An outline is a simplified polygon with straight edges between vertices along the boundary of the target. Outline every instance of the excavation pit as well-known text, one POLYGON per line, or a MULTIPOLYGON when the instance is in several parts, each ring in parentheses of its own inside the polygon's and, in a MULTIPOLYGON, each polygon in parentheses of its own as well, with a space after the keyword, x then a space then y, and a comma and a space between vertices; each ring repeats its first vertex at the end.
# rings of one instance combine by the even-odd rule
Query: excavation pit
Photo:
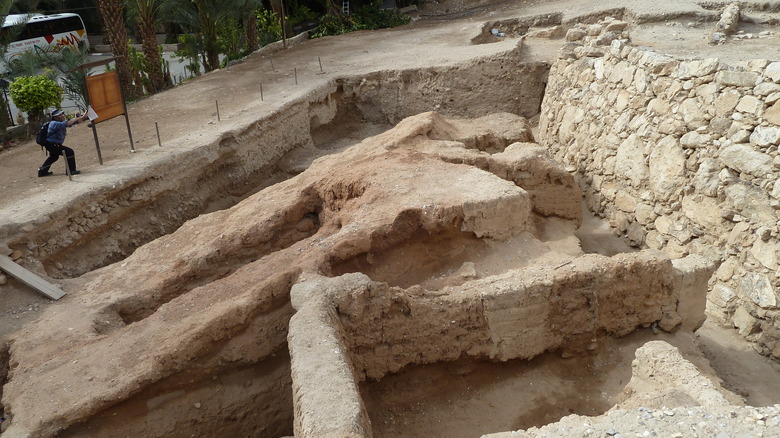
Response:
MULTIPOLYGON (((463 64, 412 68, 400 56, 392 70, 366 71, 359 50, 349 62, 351 76, 326 77, 307 92, 290 92, 272 114, 258 118, 249 106, 196 144, 165 146, 175 153, 112 185, 103 186, 44 217, 3 224, 2 235, 22 264, 59 280, 69 296, 23 328, 0 358, 3 379, 2 408, 9 421, 0 426, 10 436, 187 436, 194 435, 327 436, 321 431, 335 427, 339 436, 455 436, 497 432, 543 425, 571 413, 598 415, 618 401, 626 370, 608 355, 618 348, 612 339, 646 326, 685 334, 701 325, 707 281, 714 267, 708 259, 682 256, 697 251, 706 227, 682 229, 660 220, 647 230, 639 226, 640 217, 664 218, 708 197, 639 211, 634 205, 659 187, 638 180, 635 198, 610 172, 600 175, 592 170, 602 162, 623 173, 634 169, 609 153, 629 137, 595 135, 606 129, 636 128, 649 118, 612 117, 611 110, 638 111, 644 98, 625 95, 647 78, 677 74, 675 61, 602 39, 607 45, 558 39, 571 28, 597 38, 595 30, 628 25, 608 17, 640 22, 653 18, 619 8, 582 14, 534 13, 527 18, 492 21, 470 25, 463 52, 484 39, 480 52, 463 64), (472 398, 469 387, 485 395, 447 415, 473 419, 498 387, 486 375, 499 375, 504 386, 521 385, 555 369, 561 391, 521 392, 537 402, 524 411, 511 406, 482 431, 455 422, 437 425, 453 394, 439 391, 436 382, 454 383, 450 390, 472 398), (663 244, 695 242, 669 259, 649 251, 627 254, 624 246, 605 243, 616 230, 638 247, 664 233, 663 244), (613 228, 596 238, 575 230, 586 217, 577 181, 585 187, 587 208, 607 217, 613 228), (561 60, 581 60, 574 68, 563 61, 549 78, 550 60, 562 45, 561 60), (416 412, 413 390, 433 398, 430 409, 416 412), (560 112, 555 102, 564 101, 573 109, 581 97, 594 107, 560 112), (494 38, 492 28, 515 26, 508 38, 494 38), (526 119, 540 114, 539 135, 535 138, 526 119), (575 400, 563 389, 592 386, 575 400), (548 82, 556 99, 541 100, 548 82), (345 149, 368 136, 362 148, 345 149), (423 377, 434 379, 434 387, 421 385, 423 377), (173 158, 188 156, 187 167, 173 158), (516 293, 525 284, 532 294, 516 293), (322 348, 313 358, 305 350, 322 348), (551 150, 566 169, 550 158, 551 150)), ((766 327, 751 311, 719 287, 718 295, 747 334, 766 327)), ((248 62, 200 79, 196 85, 224 89, 225 75, 252 75, 248 62)), ((632 137, 619 154, 638 166, 648 161, 632 137)), ((689 90, 675 78, 643 89, 648 93, 689 90)), ((705 201, 694 220, 721 217, 705 201)), ((705 80, 709 63, 682 64, 705 80)), ((752 194, 744 181, 729 185, 732 199, 739 190, 752 194)), ((701 149, 687 148, 685 166, 692 165, 701 149)), ((726 264, 717 278, 728 278, 737 268, 726 264)), ((696 398, 685 395, 669 399, 682 406, 696 398)), ((759 71, 740 72, 723 80, 734 81, 759 71)), ((769 284, 750 273, 745 281, 757 285, 769 284)), ((761 242, 750 253, 765 256, 761 242)), ((687 12, 674 16, 678 27, 687 12)), ((725 131, 723 119, 711 124, 725 131)))
POLYGON ((481 361, 465 358, 450 362, 406 367, 398 372, 384 377, 378 381, 366 381, 360 384, 360 394, 371 422, 373 437, 404 437, 444 436, 456 438, 478 437, 486 434, 540 427, 572 414, 593 417, 603 414, 620 401, 622 393, 632 374, 631 365, 636 349, 649 341, 663 339, 686 351, 695 350, 690 340, 665 334, 653 334, 650 329, 642 329, 624 338, 616 339, 604 338, 590 354, 561 358, 560 353, 546 353, 530 360, 515 359, 504 362, 481 361))

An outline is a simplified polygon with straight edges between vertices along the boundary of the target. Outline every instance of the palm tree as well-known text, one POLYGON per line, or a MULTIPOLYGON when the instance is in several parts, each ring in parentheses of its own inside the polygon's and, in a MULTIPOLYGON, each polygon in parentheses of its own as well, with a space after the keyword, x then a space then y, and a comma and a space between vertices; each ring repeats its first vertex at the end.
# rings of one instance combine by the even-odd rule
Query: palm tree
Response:
POLYGON ((165 80, 162 69, 162 64, 156 39, 156 29, 164 4, 164 0, 126 0, 130 16, 138 27, 139 33, 142 43, 142 49, 145 61, 148 68, 149 84, 152 94, 161 90, 165 87, 165 80))
POLYGON ((245 35, 248 52, 253 52, 259 49, 259 42, 257 28, 256 10, 263 5, 261 0, 245 0, 241 10, 241 14, 245 30, 245 35))
POLYGON ((127 32, 124 23, 124 6, 122 0, 97 0, 98 9, 104 25, 104 31, 108 36, 114 57, 116 57, 116 64, 120 85, 125 99, 132 99, 136 96, 130 71, 128 43, 127 32))
POLYGON ((205 72, 211 71, 219 67, 219 56, 218 29, 221 24, 231 18, 238 18, 238 13, 245 0, 177 0, 177 6, 174 10, 174 19, 181 24, 195 33, 197 46, 201 48, 205 72))

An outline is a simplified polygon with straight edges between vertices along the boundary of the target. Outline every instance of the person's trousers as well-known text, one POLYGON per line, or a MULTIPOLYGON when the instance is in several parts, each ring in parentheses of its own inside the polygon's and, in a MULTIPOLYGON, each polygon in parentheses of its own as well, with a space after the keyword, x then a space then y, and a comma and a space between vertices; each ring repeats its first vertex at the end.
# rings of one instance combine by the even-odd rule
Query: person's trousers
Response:
POLYGON ((47 174, 52 164, 58 160, 60 155, 64 154, 67 161, 70 172, 76 171, 75 153, 72 149, 63 145, 55 144, 49 144, 44 146, 50 155, 47 158, 41 166, 38 171, 39 176, 43 176, 47 174))

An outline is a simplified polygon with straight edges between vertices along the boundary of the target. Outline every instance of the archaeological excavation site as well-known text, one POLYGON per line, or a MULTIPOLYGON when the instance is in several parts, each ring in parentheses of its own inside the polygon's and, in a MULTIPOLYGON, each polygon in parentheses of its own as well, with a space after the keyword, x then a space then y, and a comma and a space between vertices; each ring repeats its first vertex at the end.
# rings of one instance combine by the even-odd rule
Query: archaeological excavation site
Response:
POLYGON ((67 437, 780 437, 780 1, 704 2, 521 0, 498 3, 458 1, 425 4, 405 27, 309 40, 302 34, 285 47, 270 45, 236 63, 129 106, 137 151, 131 154, 122 119, 101 124, 104 165, 91 156, 91 131, 74 129, 67 140, 77 148, 82 175, 37 178, 30 172, 41 158, 34 144, 0 152, 0 258, 44 279, 66 294, 52 301, 9 273, 0 274, 0 435, 4 438, 67 437), (159 121, 162 142, 152 133, 159 121))

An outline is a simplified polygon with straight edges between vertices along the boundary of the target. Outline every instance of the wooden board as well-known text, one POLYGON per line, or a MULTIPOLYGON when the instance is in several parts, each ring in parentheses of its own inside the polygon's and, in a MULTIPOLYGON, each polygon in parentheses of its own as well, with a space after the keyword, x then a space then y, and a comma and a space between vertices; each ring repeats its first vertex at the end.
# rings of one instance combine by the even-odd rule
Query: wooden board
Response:
POLYGON ((0 270, 4 271, 10 275, 43 294, 54 300, 57 300, 66 294, 63 291, 42 278, 24 268, 16 263, 8 257, 4 255, 0 255, 0 270))
POLYGON ((110 71, 105 73, 86 77, 86 80, 90 105, 99 117, 91 122, 95 123, 101 123, 119 115, 125 114, 125 110, 118 78, 116 71, 110 71))

